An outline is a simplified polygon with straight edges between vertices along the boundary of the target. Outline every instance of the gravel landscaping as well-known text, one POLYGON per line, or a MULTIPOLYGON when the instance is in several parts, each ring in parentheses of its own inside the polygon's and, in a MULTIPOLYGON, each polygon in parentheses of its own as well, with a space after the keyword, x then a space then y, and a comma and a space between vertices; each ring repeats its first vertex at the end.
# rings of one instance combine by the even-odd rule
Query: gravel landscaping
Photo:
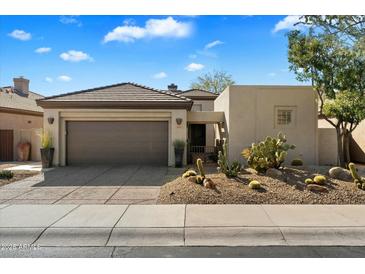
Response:
POLYGON ((365 204, 365 191, 358 189, 353 182, 331 179, 323 170, 307 167, 287 167, 282 170, 282 175, 280 178, 270 177, 262 174, 258 174, 252 169, 244 169, 237 178, 228 178, 223 174, 207 174, 207 177, 212 179, 216 186, 215 189, 206 188, 201 185, 191 182, 186 178, 178 178, 162 186, 157 203, 164 204, 365 204), (304 182, 306 178, 311 178, 319 174, 326 175, 327 179, 323 186, 325 192, 310 191, 304 182), (256 180, 261 183, 261 188, 257 190, 252 189, 248 187, 249 181, 256 180))
POLYGON ((26 178, 34 176, 39 174, 41 172, 33 171, 14 171, 13 174, 14 174, 13 178, 9 179, 0 179, 0 187, 4 185, 6 185, 17 181, 22 180, 26 178))

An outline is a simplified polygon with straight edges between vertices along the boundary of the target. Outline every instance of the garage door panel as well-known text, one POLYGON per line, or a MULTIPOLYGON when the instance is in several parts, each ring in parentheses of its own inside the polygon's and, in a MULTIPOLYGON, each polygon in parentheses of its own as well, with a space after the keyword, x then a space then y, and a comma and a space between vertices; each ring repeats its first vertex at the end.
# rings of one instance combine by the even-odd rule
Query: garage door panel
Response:
POLYGON ((89 122, 73 121, 67 123, 67 165, 92 164, 137 164, 160 165, 167 165, 168 157, 168 122, 156 122, 152 121, 140 122, 133 121, 129 122, 104 122, 98 121, 89 122))

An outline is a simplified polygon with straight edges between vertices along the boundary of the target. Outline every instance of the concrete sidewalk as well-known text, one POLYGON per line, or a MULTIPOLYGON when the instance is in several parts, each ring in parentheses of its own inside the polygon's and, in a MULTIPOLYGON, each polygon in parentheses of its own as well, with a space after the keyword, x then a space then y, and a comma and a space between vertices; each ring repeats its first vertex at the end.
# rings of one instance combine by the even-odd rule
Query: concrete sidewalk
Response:
POLYGON ((82 246, 87 247, 112 246, 315 246, 365 246, 365 205, 207 205, 8 205, 2 204, 0 208, 0 245, 28 245, 33 244, 43 246, 82 246))

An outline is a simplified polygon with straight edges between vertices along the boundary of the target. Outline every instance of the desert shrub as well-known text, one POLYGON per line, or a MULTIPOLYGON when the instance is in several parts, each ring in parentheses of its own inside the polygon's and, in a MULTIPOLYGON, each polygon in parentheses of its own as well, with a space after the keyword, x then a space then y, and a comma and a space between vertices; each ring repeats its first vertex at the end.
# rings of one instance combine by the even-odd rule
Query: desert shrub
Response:
POLYGON ((287 151, 290 149, 295 149, 295 145, 290 145, 285 142, 287 142, 286 138, 284 134, 280 132, 276 138, 268 136, 265 140, 258 143, 253 143, 251 147, 243 150, 241 154, 246 159, 249 166, 259 172, 264 172, 270 168, 279 168, 284 161, 287 155, 287 151))
POLYGON ((53 139, 51 133, 48 131, 42 130, 41 134, 40 132, 41 142, 41 147, 44 149, 48 149, 53 147, 53 139))
POLYGON ((259 183, 257 180, 254 180, 249 183, 249 188, 254 189, 260 189, 261 187, 260 181, 259 183))
POLYGON ((187 178, 192 176, 196 176, 198 174, 193 170, 188 170, 184 172, 182 176, 183 178, 187 178))
POLYGON ((303 161, 301 159, 297 158, 295 159, 293 159, 291 163, 292 166, 303 166, 303 161))
POLYGON ((223 147, 222 151, 219 151, 218 156, 218 171, 225 174, 226 176, 230 178, 237 177, 239 172, 240 172, 242 167, 240 163, 238 161, 234 161, 230 164, 227 157, 227 142, 225 142, 223 146, 223 147))
POLYGON ((318 175, 314 177, 313 182, 320 185, 324 184, 326 180, 326 177, 322 175, 318 175))
POLYGON ((306 180, 305 178, 305 183, 308 184, 313 184, 314 182, 311 178, 307 178, 306 180))
POLYGON ((4 179, 9 180, 13 178, 14 174, 12 171, 7 170, 3 170, 1 171, 0 172, 0 179, 4 179))
POLYGON ((354 182, 359 189, 365 190, 365 178, 358 175, 356 167, 354 163, 349 163, 349 165, 348 166, 352 177, 354 181, 354 182))

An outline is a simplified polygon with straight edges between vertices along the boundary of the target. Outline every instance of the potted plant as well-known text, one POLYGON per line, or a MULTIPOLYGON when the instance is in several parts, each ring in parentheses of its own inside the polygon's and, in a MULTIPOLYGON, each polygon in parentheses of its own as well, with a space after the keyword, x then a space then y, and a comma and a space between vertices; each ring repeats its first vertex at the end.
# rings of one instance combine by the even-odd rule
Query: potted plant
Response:
POLYGON ((175 155, 175 167, 182 167, 183 165, 183 158, 185 146, 185 141, 183 140, 175 140, 173 143, 175 155))
POLYGON ((53 161, 54 150, 53 145, 53 141, 52 137, 49 132, 43 131, 42 130, 41 137, 41 150, 40 148, 41 154, 42 168, 48 168, 52 167, 53 161))

